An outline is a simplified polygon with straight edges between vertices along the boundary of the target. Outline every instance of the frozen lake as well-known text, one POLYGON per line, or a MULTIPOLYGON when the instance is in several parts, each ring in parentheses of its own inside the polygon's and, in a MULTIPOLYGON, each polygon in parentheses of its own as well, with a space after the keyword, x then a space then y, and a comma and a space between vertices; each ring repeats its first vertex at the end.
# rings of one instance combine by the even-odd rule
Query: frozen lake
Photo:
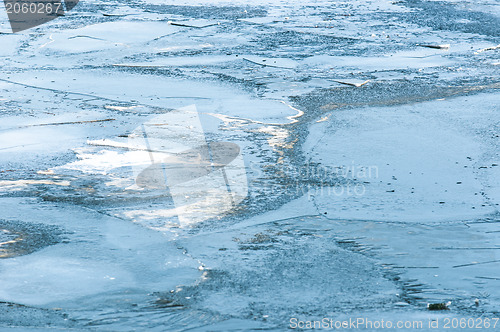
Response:
POLYGON ((0 330, 196 331, 283 330, 299 327, 292 321, 349 320, 423 322, 421 330, 433 330, 429 322, 443 324, 447 318, 475 322, 459 330, 475 330, 478 322, 491 321, 490 329, 499 329, 500 287, 500 97, 500 4, 496 0, 464 1, 252 1, 152 1, 81 2, 64 16, 24 32, 12 33, 5 11, 0 10, 0 330))

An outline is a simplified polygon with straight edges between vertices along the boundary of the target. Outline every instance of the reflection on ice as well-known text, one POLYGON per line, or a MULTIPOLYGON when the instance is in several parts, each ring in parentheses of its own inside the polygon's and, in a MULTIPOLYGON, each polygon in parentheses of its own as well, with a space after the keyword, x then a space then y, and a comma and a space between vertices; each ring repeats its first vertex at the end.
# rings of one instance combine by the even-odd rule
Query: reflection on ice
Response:
POLYGON ((204 132, 211 129, 203 126, 196 108, 192 106, 160 115, 146 122, 135 130, 129 137, 129 146, 142 146, 143 160, 149 157, 149 163, 145 165, 134 165, 133 169, 136 183, 140 188, 166 190, 173 200, 180 225, 193 223, 217 217, 234 208, 246 197, 248 191, 245 166, 241 149, 237 144, 226 142, 208 142, 204 132))

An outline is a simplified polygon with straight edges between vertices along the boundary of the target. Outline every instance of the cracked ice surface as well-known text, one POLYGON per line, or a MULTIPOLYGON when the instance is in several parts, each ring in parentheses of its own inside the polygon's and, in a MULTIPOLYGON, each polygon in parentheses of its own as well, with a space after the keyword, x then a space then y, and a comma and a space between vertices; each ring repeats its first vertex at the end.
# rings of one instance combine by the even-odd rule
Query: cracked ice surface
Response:
MULTIPOLYGON (((452 302, 446 317, 495 317, 499 303, 499 159, 498 86, 499 4, 495 1, 252 1, 176 1, 82 2, 65 16, 23 33, 10 34, 4 12, 0 12, 0 238, 0 327, 46 327, 109 330, 216 330, 287 329, 291 317, 318 319, 322 317, 421 320, 443 317, 426 311, 426 303, 452 302), (170 166, 196 160, 189 152, 203 153, 204 142, 226 142, 238 145, 239 156, 205 178, 203 166, 190 171, 193 180, 170 192, 154 186, 138 186, 135 180, 147 165, 167 158, 170 166), (176 122, 168 117, 180 110, 195 109, 198 117, 176 122), (449 45, 441 50, 419 45, 449 45), (238 191, 245 199, 234 200, 238 191)), ((162 168, 151 168, 155 180, 162 168)))

